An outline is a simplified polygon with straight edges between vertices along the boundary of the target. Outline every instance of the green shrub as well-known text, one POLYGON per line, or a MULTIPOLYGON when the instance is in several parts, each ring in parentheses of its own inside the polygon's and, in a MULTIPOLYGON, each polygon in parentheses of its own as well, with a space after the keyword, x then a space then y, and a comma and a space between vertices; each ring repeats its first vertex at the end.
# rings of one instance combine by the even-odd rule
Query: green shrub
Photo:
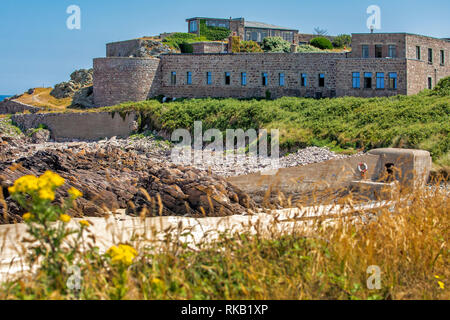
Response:
POLYGON ((192 46, 188 45, 195 42, 206 41, 208 40, 204 37, 200 37, 194 34, 186 33, 174 33, 174 34, 170 36, 163 40, 163 42, 173 49, 179 50, 183 53, 192 53, 192 46))
POLYGON ((445 96, 450 96, 450 76, 440 80, 434 89, 433 88, 432 94, 436 95, 445 96))
POLYGON ((324 51, 320 49, 310 45, 301 45, 297 47, 297 52, 301 53, 316 52, 322 52, 324 51))
POLYGON ((352 39, 351 35, 343 34, 339 35, 333 40, 333 41, 332 45, 336 48, 346 48, 351 46, 352 39))
POLYGON ((201 20, 200 23, 200 35, 206 38, 207 40, 212 41, 221 41, 226 39, 231 35, 231 31, 228 28, 222 27, 207 26, 205 20, 201 20))
POLYGON ((330 40, 326 38, 322 37, 316 37, 318 38, 313 38, 310 42, 311 45, 318 48, 323 50, 328 49, 333 49, 333 46, 330 40))
POLYGON ((382 147, 396 147, 419 148, 423 147, 431 152, 434 160, 444 159, 450 150, 450 96, 428 95, 402 96, 378 98, 365 98, 347 97, 319 100, 304 98, 285 97, 277 100, 270 100, 271 96, 268 91, 266 100, 206 99, 194 99, 174 102, 169 104, 162 104, 155 100, 120 105, 107 110, 126 112, 136 110, 144 115, 150 129, 172 131, 179 128, 192 129, 195 120, 203 121, 205 127, 223 130, 232 128, 253 129, 264 128, 268 129, 275 128, 280 129, 280 145, 283 150, 298 147, 317 145, 321 141, 337 149, 370 149, 382 147))
POLYGON ((241 47, 240 37, 236 36, 233 36, 231 40, 232 48, 232 52, 235 53, 239 53, 241 49, 240 47, 241 47))
POLYGON ((261 46, 265 53, 266 52, 290 52, 291 48, 291 46, 290 42, 284 40, 283 38, 279 37, 266 37, 263 41, 261 46))
POLYGON ((256 42, 252 41, 242 41, 240 44, 240 52, 256 52, 260 53, 263 52, 263 51, 260 46, 256 42))

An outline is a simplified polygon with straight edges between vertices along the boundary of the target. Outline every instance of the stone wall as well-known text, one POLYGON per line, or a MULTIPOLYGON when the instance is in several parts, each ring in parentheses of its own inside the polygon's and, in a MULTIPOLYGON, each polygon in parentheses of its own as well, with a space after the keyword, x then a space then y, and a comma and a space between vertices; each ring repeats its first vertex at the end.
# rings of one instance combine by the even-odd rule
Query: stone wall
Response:
POLYGON ((191 44, 193 48, 193 53, 223 53, 227 47, 227 44, 222 42, 197 42, 191 44))
POLYGON ((369 59, 359 58, 351 58, 337 61, 337 96, 375 97, 391 96, 400 94, 407 95, 407 76, 406 71, 407 59, 379 59, 373 58, 369 59), (372 89, 364 89, 364 72, 372 72, 372 89), (389 87, 389 73, 396 72, 397 74, 397 90, 391 89, 389 87), (384 89, 376 89, 376 74, 384 72, 384 89), (353 88, 353 72, 360 72, 360 89, 353 88))
POLYGON ((345 54, 313 53, 237 53, 233 54, 173 54, 161 56, 161 81, 159 93, 171 97, 232 97, 241 98, 264 97, 267 90, 271 93, 273 99, 283 96, 304 96, 315 97, 318 93, 325 97, 335 97, 336 83, 336 61, 345 57, 345 54), (300 77, 302 73, 308 73, 308 80, 307 87, 302 87, 300 83, 300 77), (319 73, 325 74, 325 87, 319 87, 319 73), (262 86, 262 73, 268 73, 268 86, 262 86), (225 72, 229 72, 231 76, 231 85, 225 85, 225 72), (172 71, 177 73, 177 81, 174 86, 170 80, 172 71), (247 85, 241 85, 241 75, 244 71, 247 76, 247 85), (187 72, 192 72, 192 84, 188 85, 186 79, 187 72), (206 79, 207 72, 211 72, 212 78, 212 84, 208 85, 206 79), (285 80, 285 86, 280 86, 280 74, 284 74, 285 80))
POLYGON ((14 100, 5 100, 0 102, 0 114, 11 114, 22 113, 26 111, 33 113, 35 113, 41 110, 40 108, 25 104, 22 103, 14 100))
POLYGON ((428 78, 432 78, 432 86, 434 87, 441 79, 450 75, 450 43, 439 39, 414 35, 407 35, 407 54, 408 60, 407 64, 408 80, 408 94, 416 94, 421 91, 428 88, 428 78), (428 50, 429 48, 433 49, 433 63, 428 63, 428 50), (420 46, 421 55, 420 60, 417 59, 416 50, 416 46, 420 46), (441 50, 444 50, 444 64, 441 64, 441 50))
POLYGON ((352 34, 352 51, 348 57, 355 58, 362 58, 362 45, 369 45, 369 58, 375 58, 375 45, 382 45, 382 58, 388 57, 388 45, 395 45, 397 50, 397 58, 406 58, 406 34, 402 33, 394 33, 390 34, 386 33, 364 33, 362 34, 352 34))
POLYGON ((54 113, 14 115, 11 120, 18 125, 23 130, 27 130, 32 128, 36 128, 40 125, 45 125, 50 130, 52 139, 56 141, 79 140, 99 140, 105 138, 110 138, 115 136, 120 137, 127 137, 137 129, 137 118, 136 114, 129 114, 123 117, 118 113, 101 112, 97 113, 93 112, 87 113, 54 113))
POLYGON ((159 81, 158 72, 160 60, 153 58, 99 58, 94 60, 94 102, 96 106, 109 106, 130 101, 140 101, 145 100, 150 96, 158 95, 158 85, 159 81))
POLYGON ((133 54, 134 51, 138 48, 139 48, 140 40, 138 39, 133 39, 131 40, 109 43, 106 46, 106 57, 128 57, 133 54))

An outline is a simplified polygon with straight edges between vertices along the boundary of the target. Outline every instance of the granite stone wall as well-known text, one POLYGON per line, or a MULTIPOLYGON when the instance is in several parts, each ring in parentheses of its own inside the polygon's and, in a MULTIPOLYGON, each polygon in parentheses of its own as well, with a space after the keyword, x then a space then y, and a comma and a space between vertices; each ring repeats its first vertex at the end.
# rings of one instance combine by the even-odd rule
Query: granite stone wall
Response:
POLYGON ((13 100, 5 100, 0 102, 0 114, 11 114, 22 113, 26 111, 33 113, 35 113, 41 110, 40 108, 29 105, 13 100))
POLYGON ((50 130, 52 139, 58 141, 83 140, 97 140, 114 137, 127 137, 137 129, 137 116, 133 113, 122 116, 118 113, 100 112, 89 112, 85 113, 53 113, 13 115, 11 120, 15 123, 24 131, 44 125, 50 130))
POLYGON ((155 58, 99 58, 94 60, 94 102, 96 106, 109 106, 130 101, 140 101, 145 100, 150 96, 158 95, 159 80, 158 73, 160 60, 155 58))

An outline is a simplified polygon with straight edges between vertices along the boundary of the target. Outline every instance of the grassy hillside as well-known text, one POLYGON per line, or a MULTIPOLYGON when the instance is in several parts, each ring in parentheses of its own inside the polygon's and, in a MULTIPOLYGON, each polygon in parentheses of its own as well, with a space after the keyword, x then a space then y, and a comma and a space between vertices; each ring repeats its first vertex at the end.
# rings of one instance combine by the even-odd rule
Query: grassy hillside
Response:
POLYGON ((280 142, 283 150, 290 151, 300 147, 313 146, 328 146, 337 151, 351 151, 384 147, 417 148, 430 151, 436 164, 450 165, 450 96, 444 90, 427 91, 415 96, 400 96, 385 98, 361 98, 349 97, 319 100, 287 97, 276 100, 199 99, 185 100, 163 104, 156 100, 122 104, 106 109, 122 112, 136 110, 140 112, 143 124, 151 124, 152 128, 172 131, 178 128, 192 129, 194 121, 203 121, 203 129, 216 128, 221 130, 241 128, 246 129, 253 128, 280 129, 280 142))
POLYGON ((50 95, 50 93, 54 88, 36 88, 33 94, 24 93, 24 94, 15 100, 33 106, 46 108, 54 110, 63 110, 69 106, 72 102, 72 98, 58 99, 50 95))

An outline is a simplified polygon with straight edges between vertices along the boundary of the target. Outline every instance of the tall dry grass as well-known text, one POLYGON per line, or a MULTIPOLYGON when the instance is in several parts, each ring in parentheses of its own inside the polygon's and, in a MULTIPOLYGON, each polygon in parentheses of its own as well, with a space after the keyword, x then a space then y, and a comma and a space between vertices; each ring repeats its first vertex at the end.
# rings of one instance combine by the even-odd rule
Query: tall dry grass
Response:
MULTIPOLYGON (((333 219, 323 218, 304 220, 297 216, 287 220, 273 219, 272 225, 256 224, 236 233, 223 232, 216 238, 198 242, 194 246, 183 240, 192 230, 173 228, 156 237, 136 237, 129 242, 138 250, 139 254, 130 267, 118 267, 94 246, 81 254, 81 291, 68 290, 63 281, 57 286, 44 271, 25 276, 3 283, 0 290, 0 299, 277 299, 449 299, 448 280, 450 276, 448 240, 449 234, 449 201, 448 192, 437 186, 432 188, 427 187, 412 193, 399 194, 384 206, 369 210, 353 209, 342 213, 342 217, 333 219), (369 276, 367 270, 369 266, 378 266, 381 270, 381 289, 369 289, 367 283, 369 276)), ((353 202, 350 195, 344 201, 351 209, 353 202)), ((71 274, 65 270, 61 275, 61 279, 67 279, 71 274)))

